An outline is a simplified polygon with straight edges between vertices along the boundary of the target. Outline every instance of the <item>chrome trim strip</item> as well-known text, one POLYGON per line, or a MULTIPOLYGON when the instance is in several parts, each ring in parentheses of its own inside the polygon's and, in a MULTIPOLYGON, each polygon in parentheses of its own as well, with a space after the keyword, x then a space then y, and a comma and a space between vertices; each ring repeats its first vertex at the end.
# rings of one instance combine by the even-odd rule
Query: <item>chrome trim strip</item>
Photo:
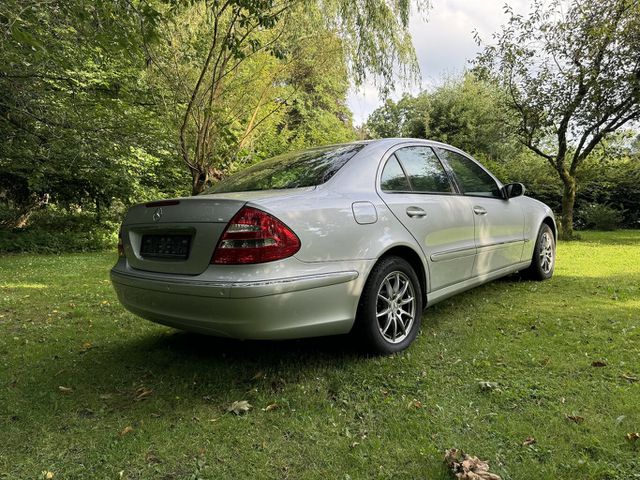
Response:
POLYGON ((433 253, 429 258, 434 262, 443 261, 475 255, 476 253, 476 247, 467 247, 461 248, 448 250, 440 252, 433 253))
POLYGON ((484 253, 484 251, 488 251, 493 250, 499 248, 503 246, 508 246, 514 244, 523 244, 525 243, 524 239, 518 239, 520 240, 515 240, 499 242, 496 242, 489 244, 482 245, 477 247, 479 254, 481 249, 484 253))

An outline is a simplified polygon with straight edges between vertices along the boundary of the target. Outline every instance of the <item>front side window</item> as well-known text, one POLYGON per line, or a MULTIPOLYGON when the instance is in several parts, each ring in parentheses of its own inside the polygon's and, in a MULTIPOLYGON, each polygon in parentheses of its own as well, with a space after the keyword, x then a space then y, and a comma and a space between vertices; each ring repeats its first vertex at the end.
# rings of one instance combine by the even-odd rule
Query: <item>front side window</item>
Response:
POLYGON ((326 182, 344 165, 363 148, 365 144, 348 144, 317 148, 281 155, 265 160, 226 178, 204 192, 206 194, 294 188, 316 186, 326 182))
POLYGON ((501 198, 503 198, 494 179, 481 167, 473 161, 466 157, 456 152, 450 150, 439 148, 438 152, 450 166, 457 180, 465 195, 501 198))
POLYGON ((398 149, 395 154, 402 166, 403 166, 413 190, 417 192, 434 193, 452 193, 453 189, 446 172, 433 150, 429 147, 415 146, 398 149))

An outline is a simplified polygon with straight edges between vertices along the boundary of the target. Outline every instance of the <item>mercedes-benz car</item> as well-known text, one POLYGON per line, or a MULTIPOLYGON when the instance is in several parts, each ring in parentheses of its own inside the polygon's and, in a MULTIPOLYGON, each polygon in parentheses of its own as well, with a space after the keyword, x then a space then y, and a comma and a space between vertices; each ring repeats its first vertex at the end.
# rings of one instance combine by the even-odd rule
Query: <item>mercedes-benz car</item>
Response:
POLYGON ((417 336, 425 307, 468 289, 520 270, 537 281, 550 278, 554 272, 556 235, 555 219, 550 207, 525 195, 522 183, 504 185, 471 156, 452 146, 432 141, 409 139, 385 139, 320 147, 267 159, 224 179, 200 195, 138 204, 129 209, 121 228, 118 260, 110 275, 120 301, 131 312, 146 319, 183 330, 244 339, 284 339, 350 333, 375 353, 394 353, 407 347, 417 336))

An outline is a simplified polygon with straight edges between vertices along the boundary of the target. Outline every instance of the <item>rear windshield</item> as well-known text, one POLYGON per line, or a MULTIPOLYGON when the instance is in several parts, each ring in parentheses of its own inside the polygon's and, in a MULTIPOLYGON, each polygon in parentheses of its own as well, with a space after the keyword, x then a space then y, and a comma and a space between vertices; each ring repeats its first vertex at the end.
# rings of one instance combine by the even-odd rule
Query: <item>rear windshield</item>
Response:
POLYGON ((327 181, 350 159, 363 148, 365 144, 349 144, 316 148, 299 152, 284 154, 261 162, 226 178, 204 192, 205 194, 293 188, 316 186, 327 181))

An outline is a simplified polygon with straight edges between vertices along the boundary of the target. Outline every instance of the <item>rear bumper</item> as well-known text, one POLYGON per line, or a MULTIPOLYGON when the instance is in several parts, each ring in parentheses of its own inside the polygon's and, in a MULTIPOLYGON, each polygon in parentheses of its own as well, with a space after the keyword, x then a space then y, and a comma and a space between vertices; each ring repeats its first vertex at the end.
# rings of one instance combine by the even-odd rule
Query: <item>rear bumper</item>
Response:
POLYGON ((164 277, 160 274, 127 270, 123 271, 116 266, 111 272, 111 280, 121 303, 132 313, 154 322, 189 331, 243 339, 286 339, 347 333, 352 327, 365 276, 360 269, 353 268, 338 271, 317 272, 282 278, 246 281, 220 281, 208 279, 164 277))

